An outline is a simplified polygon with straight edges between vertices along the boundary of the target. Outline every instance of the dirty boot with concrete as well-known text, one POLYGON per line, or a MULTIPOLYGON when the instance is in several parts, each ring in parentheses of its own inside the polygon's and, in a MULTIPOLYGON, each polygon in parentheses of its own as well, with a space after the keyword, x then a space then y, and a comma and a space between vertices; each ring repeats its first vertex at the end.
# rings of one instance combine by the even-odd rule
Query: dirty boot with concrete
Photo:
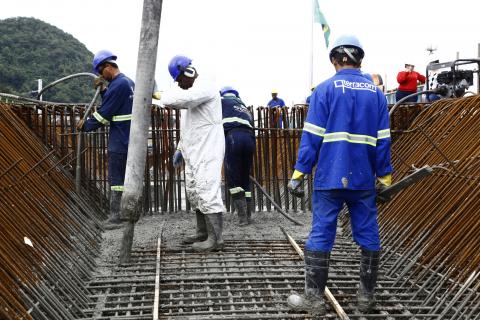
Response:
POLYGON ((252 223, 252 213, 254 210, 254 206, 253 201, 251 197, 250 195, 250 197, 246 197, 247 209, 247 220, 248 224, 252 223))
POLYGON ((205 241, 201 242, 197 242, 192 245, 192 249, 197 252, 206 252, 215 251, 223 249, 223 238, 222 234, 223 226, 223 213, 218 213, 208 214, 204 214, 207 228, 208 237, 205 241))
POLYGON ((122 195, 122 191, 111 191, 110 194, 110 214, 108 220, 106 220, 103 224, 103 228, 106 230, 111 230, 118 229, 123 227, 123 223, 120 218, 120 207, 122 195))
POLYGON ((195 210, 196 220, 196 234, 187 237, 183 239, 181 243, 185 245, 189 245, 194 243, 197 242, 205 241, 206 240, 208 236, 206 223, 205 218, 205 216, 199 209, 195 210))
POLYGON ((363 313, 370 313, 373 308, 375 304, 374 291, 376 284, 378 272, 379 259, 380 255, 380 251, 371 251, 363 249, 362 250, 360 268, 360 280, 359 289, 357 297, 358 301, 358 309, 363 313))
POLYGON ((243 191, 232 195, 232 198, 234 206, 238 214, 239 220, 239 226, 244 226, 248 225, 247 210, 247 204, 244 191, 243 191))
POLYGON ((287 302, 290 308, 296 310, 309 312, 311 316, 317 317, 325 314, 324 293, 328 275, 330 252, 310 251, 305 249, 305 293, 300 295, 298 294, 293 294, 288 297, 287 302))

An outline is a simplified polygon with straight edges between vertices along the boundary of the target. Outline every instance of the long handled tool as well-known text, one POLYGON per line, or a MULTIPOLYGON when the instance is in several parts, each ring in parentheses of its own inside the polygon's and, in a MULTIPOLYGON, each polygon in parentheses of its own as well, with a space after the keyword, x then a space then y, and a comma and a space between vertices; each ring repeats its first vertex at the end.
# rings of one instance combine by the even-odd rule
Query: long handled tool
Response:
MULTIPOLYGON (((413 184, 423 179, 428 176, 433 172, 434 168, 426 165, 421 168, 415 170, 415 171, 398 182, 397 182, 390 186, 379 189, 377 193, 377 202, 384 203, 390 201, 394 195, 413 184)), ((300 198, 304 196, 304 190, 295 190, 290 192, 295 196, 300 198)))
POLYGON ((277 210, 278 211, 289 220, 291 221, 297 225, 303 226, 305 225, 301 222, 300 222, 286 213, 274 200, 262 186, 252 176, 249 176, 250 179, 258 188, 271 202, 277 210))
POLYGON ((388 187, 381 189, 377 194, 377 201, 382 203, 387 202, 392 199, 393 196, 402 190, 419 181, 430 175, 433 171, 433 168, 427 165, 426 165, 421 168, 415 170, 415 171, 398 182, 388 187))
MULTIPOLYGON (((83 136, 83 132, 79 131, 77 135, 77 143, 76 164, 75 185, 77 193, 80 193, 81 183, 81 156, 82 148, 83 136)), ((94 96, 86 110, 82 119, 84 122, 96 100, 100 92, 100 86, 97 88, 94 96)))

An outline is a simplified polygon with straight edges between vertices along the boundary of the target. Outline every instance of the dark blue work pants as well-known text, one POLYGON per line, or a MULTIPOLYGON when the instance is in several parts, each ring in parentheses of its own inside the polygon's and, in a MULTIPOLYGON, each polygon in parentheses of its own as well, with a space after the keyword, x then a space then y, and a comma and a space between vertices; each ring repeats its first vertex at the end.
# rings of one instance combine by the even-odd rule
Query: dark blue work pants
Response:
POLYGON ((255 150, 255 137, 252 129, 232 129, 225 133, 226 146, 225 159, 225 171, 229 188, 231 192, 235 193, 239 191, 245 191, 247 198, 251 191, 251 190, 249 177, 253 163, 253 158, 255 150))
POLYGON ((314 190, 312 197, 313 212, 312 213, 312 228, 308 239, 305 246, 306 250, 328 252, 332 250, 335 240, 337 224, 337 218, 345 202, 349 210, 353 237, 354 240, 361 248, 372 251, 380 251, 380 245, 379 230, 377 220, 376 193, 375 190, 347 190, 339 189, 337 190, 314 190))
POLYGON ((110 186, 111 190, 116 191, 123 191, 124 179, 126 170, 127 154, 111 152, 108 152, 108 179, 110 186))
MULTIPOLYGON (((416 93, 417 92, 411 92, 399 90, 397 90, 396 93, 396 102, 400 101, 403 98, 409 95, 416 93)), ((405 100, 404 103, 407 102, 414 102, 414 103, 418 101, 418 96, 414 96, 405 100)))

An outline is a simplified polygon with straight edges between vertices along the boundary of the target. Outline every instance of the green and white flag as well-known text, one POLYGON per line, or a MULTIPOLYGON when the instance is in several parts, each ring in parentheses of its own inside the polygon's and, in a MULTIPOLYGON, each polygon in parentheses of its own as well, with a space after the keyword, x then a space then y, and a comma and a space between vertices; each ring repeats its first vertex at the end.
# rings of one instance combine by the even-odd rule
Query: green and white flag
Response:
POLYGON ((318 5, 318 0, 312 0, 315 2, 314 5, 314 13, 313 11, 314 17, 314 23, 318 23, 321 25, 325 40, 326 47, 328 48, 329 44, 330 28, 323 14, 320 10, 319 3, 318 5))

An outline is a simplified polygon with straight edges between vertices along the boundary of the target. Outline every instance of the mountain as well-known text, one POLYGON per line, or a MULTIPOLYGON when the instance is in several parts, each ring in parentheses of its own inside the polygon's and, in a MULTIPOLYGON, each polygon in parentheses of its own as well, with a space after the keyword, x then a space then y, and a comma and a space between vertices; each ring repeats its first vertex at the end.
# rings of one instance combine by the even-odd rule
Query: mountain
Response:
MULTIPOLYGON (((17 17, 0 20, 0 92, 29 96, 30 92, 37 89, 37 79, 42 79, 44 86, 56 80, 75 73, 84 72, 91 72, 91 62, 93 55, 85 46, 71 35, 49 24, 35 18, 17 17)), ((59 102, 89 102, 93 96, 92 81, 87 77, 82 77, 63 82, 46 91, 43 100, 59 102)))

